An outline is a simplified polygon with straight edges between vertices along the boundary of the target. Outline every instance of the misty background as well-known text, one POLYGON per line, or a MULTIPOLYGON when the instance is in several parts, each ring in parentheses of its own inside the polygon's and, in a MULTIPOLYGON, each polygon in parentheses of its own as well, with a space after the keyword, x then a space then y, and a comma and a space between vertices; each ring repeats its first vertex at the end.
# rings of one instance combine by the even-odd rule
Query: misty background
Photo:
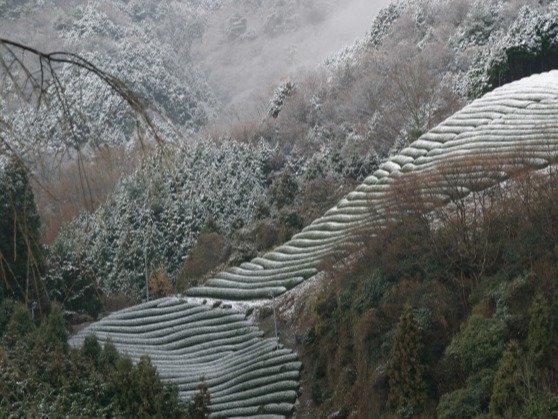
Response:
POLYGON ((192 57, 206 76, 209 84, 222 104, 237 106, 262 97, 262 89, 268 96, 270 87, 274 87, 283 81, 297 78, 306 71, 313 69, 331 55, 364 36, 377 12, 388 4, 390 0, 352 0, 341 2, 326 0, 277 2, 267 9, 263 6, 257 7, 250 3, 242 7, 232 4, 218 11, 210 18, 204 35, 192 45, 192 57))
POLYGON ((44 51, 62 50, 79 53, 124 80, 140 95, 153 102, 168 115, 174 124, 186 132, 196 131, 216 116, 225 112, 236 114, 239 109, 253 111, 267 104, 275 87, 283 81, 299 77, 304 71, 313 69, 331 55, 365 35, 379 9, 388 4, 388 0, 352 0, 341 2, 329 0, 225 0, 215 1, 191 0, 173 1, 129 0, 102 0, 90 2, 71 0, 43 0, 38 2, 24 1, 0 1, 1 36, 31 45, 44 51))

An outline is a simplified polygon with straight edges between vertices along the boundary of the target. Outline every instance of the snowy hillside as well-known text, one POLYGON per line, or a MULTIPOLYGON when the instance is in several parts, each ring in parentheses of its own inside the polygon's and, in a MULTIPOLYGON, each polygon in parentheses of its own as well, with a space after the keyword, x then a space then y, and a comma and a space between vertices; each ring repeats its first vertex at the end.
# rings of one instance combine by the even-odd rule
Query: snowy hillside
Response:
POLYGON ((413 193, 424 197, 433 206, 438 206, 459 195, 464 196, 471 191, 487 187, 508 177, 511 172, 524 168, 541 168, 551 163, 558 153, 555 143, 558 139, 558 121, 556 114, 558 103, 558 71, 552 71, 516 82, 499 89, 472 103, 424 135, 384 163, 353 192, 287 243, 251 262, 218 274, 201 287, 188 290, 189 296, 235 299, 264 298, 281 294, 316 273, 320 265, 327 257, 351 248, 355 241, 354 232, 387 221, 391 211, 398 210, 397 191, 394 185, 412 181, 411 176, 420 179, 413 193))
MULTIPOLYGON (((147 0, 126 1, 116 0, 99 0, 85 3, 74 0, 50 0, 39 2, 1 2, 0 7, 0 36, 30 45, 44 51, 70 51, 81 55, 126 83, 143 99, 152 104, 184 134, 191 135, 214 119, 220 110, 241 98, 254 97, 254 92, 274 84, 302 65, 313 66, 342 46, 364 33, 370 19, 384 1, 371 7, 361 0, 351 0, 352 7, 364 12, 357 26, 335 20, 339 10, 349 7, 330 0, 303 2, 294 0, 265 2, 251 1, 175 1, 155 2, 147 0), (324 43, 322 37, 308 37, 308 32, 324 33, 335 24, 338 30, 333 39, 338 38, 333 44, 324 43), (286 59, 272 63, 266 53, 284 55, 286 59), (316 41, 310 46, 306 40, 311 38, 316 41), (33 26, 35 31, 21 30, 33 26)), ((130 140, 132 134, 126 110, 118 107, 114 95, 91 74, 77 74, 69 65, 62 69, 61 80, 71 82, 67 90, 69 102, 98 126, 83 142, 122 144, 130 140)), ((51 133, 53 121, 38 119, 46 127, 29 130, 27 123, 31 117, 21 110, 5 119, 21 123, 15 125, 14 142, 20 141, 18 137, 51 133)), ((26 145, 23 141, 20 147, 24 151, 26 145)))
MULTIPOLYGON (((178 169, 168 171, 154 159, 150 168, 142 168, 123 180, 99 211, 71 222, 58 238, 55 282, 59 282, 70 268, 93 273, 104 292, 124 292, 136 299, 144 293, 145 253, 149 264, 162 264, 174 281, 206 223, 212 220, 228 237, 259 222, 257 207, 267 210, 267 223, 276 225, 288 219, 296 231, 308 224, 378 167, 379 163, 400 150, 465 105, 467 95, 474 96, 535 70, 552 67, 553 47, 558 41, 552 22, 556 19, 556 8, 551 4, 526 6, 518 11, 512 3, 462 1, 457 8, 442 0, 434 2, 397 1, 380 12, 366 35, 352 47, 342 51, 327 62, 324 70, 280 83, 263 115, 254 113, 245 119, 233 115, 208 126, 201 137, 231 143, 230 150, 239 149, 233 141, 248 144, 254 155, 250 157, 242 151, 234 152, 239 158, 227 156, 227 145, 218 153, 209 150, 195 157, 189 151, 176 153, 169 164, 178 169), (224 171, 215 177, 213 194, 234 197, 226 204, 217 202, 203 191, 210 183, 187 172, 193 158, 202 173, 224 171), (163 178, 166 185, 158 194, 146 193, 144 178, 163 178), (238 179, 227 184, 219 179, 228 170, 217 162, 221 158, 227 160, 224 166, 246 168, 238 171, 238 179), (273 191, 288 189, 280 187, 283 183, 293 187, 286 199, 274 200, 273 191), (321 184, 331 202, 313 196, 321 184), (248 186, 254 185, 245 200, 236 200, 248 186), (180 184, 183 191, 173 192, 174 184, 180 184), (155 211, 146 213, 146 200, 155 211), (257 159, 259 167, 249 162, 257 159), (127 252, 131 240, 133 251, 127 252)), ((247 68, 229 62, 218 54, 227 52, 240 62, 248 51, 259 59, 265 56, 251 50, 259 41, 280 42, 281 36, 295 37, 306 13, 297 14, 290 20, 278 11, 276 24, 284 29, 277 32, 266 31, 261 20, 265 15, 265 4, 238 3, 230 34, 226 36, 219 24, 231 11, 232 4, 223 2, 211 10, 202 2, 191 13, 203 13, 208 21, 200 29, 202 35, 190 43, 201 66, 210 67, 208 75, 223 81, 223 89, 228 77, 240 81, 234 85, 240 90, 250 71, 261 66, 246 57, 247 68), (201 49, 205 45, 217 55, 203 56, 201 49), (257 34, 256 39, 248 35, 251 27, 257 34)), ((119 119, 110 113, 101 118, 102 130, 94 132, 96 140, 104 138, 106 133, 125 139, 126 132, 114 128, 119 119)), ((135 23, 144 28, 167 27, 169 16, 154 13, 135 23)), ((175 83, 172 89, 159 86, 173 101, 169 106, 178 112, 183 103, 175 83)), ((285 240, 281 239, 262 247, 246 245, 246 260, 285 240)), ((236 110, 241 114, 250 110, 249 101, 236 110)), ((161 73, 170 64, 159 60, 161 73)), ((19 136, 13 140, 29 143, 26 136, 19 136)), ((290 11, 296 3, 287 2, 283 6, 290 11)), ((65 31, 80 38, 80 30, 65 31)), ((229 100, 241 92, 229 90, 229 100)), ((166 80, 156 67, 158 81, 166 80)))
POLYGON ((323 261, 330 255, 342 255, 358 250, 358 237, 371 225, 380 226, 400 211, 405 211, 398 194, 409 193, 424 205, 423 209, 438 207, 454 199, 467 196, 470 192, 485 189, 508 178, 518 171, 540 169, 556 161, 558 153, 558 70, 532 76, 499 88, 470 104, 418 139, 386 162, 351 193, 291 240, 273 251, 240 266, 218 274, 203 286, 189 290, 186 298, 169 298, 155 301, 116 313, 87 328, 74 337, 73 344, 79 344, 88 333, 95 333, 103 340, 110 338, 118 348, 131 353, 136 359, 142 354, 150 354, 164 379, 179 383, 183 396, 188 398, 202 375, 207 376, 210 392, 216 395, 213 416, 273 414, 288 415, 291 411, 296 393, 295 383, 300 366, 295 355, 267 340, 262 340, 260 332, 240 313, 217 302, 212 309, 188 297, 194 296, 230 300, 254 300, 279 295, 317 273, 323 261), (241 386, 236 379, 238 373, 254 378, 241 386), (267 379, 259 382, 259 377, 270 375, 267 379), (226 362, 217 354, 225 354, 226 362))

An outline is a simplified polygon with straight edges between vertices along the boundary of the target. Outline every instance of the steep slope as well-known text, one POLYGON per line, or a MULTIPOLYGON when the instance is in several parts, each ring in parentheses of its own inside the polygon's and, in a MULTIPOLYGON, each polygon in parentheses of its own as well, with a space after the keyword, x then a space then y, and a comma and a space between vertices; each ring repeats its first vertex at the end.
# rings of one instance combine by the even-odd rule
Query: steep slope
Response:
POLYGON ((220 273, 207 281, 203 287, 193 288, 186 293, 190 296, 235 299, 265 298, 281 294, 318 272, 319 265, 333 254, 347 251, 354 242, 354 231, 384 222, 392 211, 397 209, 400 184, 412 181, 404 176, 411 173, 415 178, 414 193, 424 198, 426 205, 439 206, 457 194, 464 196, 472 190, 477 190, 506 179, 512 171, 525 167, 540 168, 549 164, 557 156, 558 126, 558 70, 527 78, 500 88, 469 105, 424 135, 383 164, 354 191, 288 242, 268 253, 247 263, 220 273), (415 181, 423 178, 424 184, 415 181))
MULTIPOLYGON (((471 191, 483 189, 506 179, 517 170, 542 168, 555 161, 558 149, 558 70, 526 78, 500 88, 472 103, 423 136, 385 163, 353 192, 287 243, 251 262, 218 274, 203 286, 187 291, 188 296, 243 300, 266 298, 282 294, 318 272, 320 265, 332 255, 346 254, 358 245, 358 233, 371 225, 380 226, 398 211, 405 211, 398 198, 400 193, 413 193, 425 210, 442 205, 452 198, 465 196, 471 191)), ((165 380, 178 384, 182 395, 186 400, 192 395, 201 376, 205 375, 212 397, 213 417, 269 414, 288 415, 292 410, 295 399, 300 365, 295 354, 279 345, 273 339, 264 339, 261 332, 233 308, 211 307, 193 301, 174 297, 154 301, 116 313, 85 329, 73 338, 72 345, 79 345, 88 333, 95 333, 104 341, 110 338, 120 350, 128 352, 136 359, 142 354, 149 354, 165 380)))

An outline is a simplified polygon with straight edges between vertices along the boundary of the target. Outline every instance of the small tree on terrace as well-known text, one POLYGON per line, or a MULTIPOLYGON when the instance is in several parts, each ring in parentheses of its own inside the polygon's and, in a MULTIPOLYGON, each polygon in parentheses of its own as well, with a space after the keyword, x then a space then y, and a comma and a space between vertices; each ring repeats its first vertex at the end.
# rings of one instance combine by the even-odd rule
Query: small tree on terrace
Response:
POLYGON ((156 298, 164 297, 171 294, 173 290, 173 285, 171 280, 169 276, 164 267, 160 266, 151 272, 148 283, 149 289, 149 293, 151 297, 156 298))
POLYGON ((188 416, 192 419, 205 419, 209 417, 210 411, 210 394, 207 385, 205 381, 205 376, 202 375, 200 383, 198 387, 199 392, 195 394, 188 410, 188 416))

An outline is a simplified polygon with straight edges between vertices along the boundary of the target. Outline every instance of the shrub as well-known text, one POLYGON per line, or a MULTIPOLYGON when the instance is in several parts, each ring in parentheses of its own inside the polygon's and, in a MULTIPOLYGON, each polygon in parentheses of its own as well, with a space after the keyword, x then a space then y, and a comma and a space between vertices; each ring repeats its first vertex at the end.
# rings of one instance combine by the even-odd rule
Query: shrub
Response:
POLYGON ((468 373, 473 373, 479 371, 484 368, 491 368, 497 363, 503 352, 507 331, 505 321, 497 317, 485 318, 479 315, 474 314, 469 317, 467 322, 460 332, 455 336, 446 350, 445 356, 450 359, 455 360, 461 371, 468 373))
POLYGON ((22 341, 26 337, 35 331, 35 326, 30 314, 26 307, 20 304, 16 304, 12 312, 6 327, 6 331, 4 334, 4 342, 7 347, 11 348, 22 341))
POLYGON ((272 202, 280 209, 287 205, 293 204, 299 190, 298 184, 292 170, 287 168, 273 184, 270 193, 272 202))
POLYGON ((92 334, 87 336, 84 340, 84 342, 81 350, 82 356, 86 359, 90 360, 94 365, 98 365, 101 357, 102 350, 95 335, 92 334))
POLYGON ((62 345, 64 352, 67 352, 69 348, 67 341, 68 336, 63 317, 61 308, 58 304, 53 304, 48 317, 40 329, 39 338, 44 346, 45 350, 54 351, 58 345, 62 345))
POLYGON ((304 225, 304 222, 301 216, 294 210, 289 210, 285 211, 281 211, 279 215, 280 220, 288 229, 292 229, 298 231, 302 229, 304 225))
POLYGON ((536 367, 545 367, 548 356, 548 352, 552 339, 552 332, 553 328, 550 307, 544 298, 541 294, 537 294, 534 299, 530 309, 530 320, 527 341, 528 354, 530 362, 536 367))
POLYGON ((245 233, 242 238, 243 242, 252 243, 258 251, 262 251, 267 250, 280 243, 280 232, 278 223, 268 219, 267 219, 256 222, 250 230, 245 233))
POLYGON ((247 244, 241 244, 236 250, 235 248, 235 253, 231 259, 230 262, 232 265, 237 266, 245 262, 248 262, 255 258, 258 254, 256 249, 254 249, 251 245, 247 244))
POLYGON ((526 419, 553 418, 558 410, 558 396, 554 393, 548 391, 536 392, 531 399, 526 403, 525 403, 520 412, 518 417, 526 419))
POLYGON ((468 379, 465 387, 445 394, 441 396, 437 409, 437 414, 440 419, 465 419, 475 417, 485 410, 491 393, 494 371, 490 369, 485 369, 473 375, 468 379))
POLYGON ((496 416, 513 417, 517 417, 519 413, 522 396, 522 374, 521 372, 523 359, 521 349, 517 341, 511 341, 503 355, 499 363, 494 380, 493 389, 489 408, 492 415, 496 416))
POLYGON ((210 404, 211 400, 209 391, 204 376, 202 376, 198 388, 198 393, 195 394, 190 405, 188 409, 188 415, 189 419, 207 419, 210 414, 210 404))
POLYGON ((444 394, 441 398, 437 408, 437 414, 440 419, 465 419, 477 416, 481 410, 476 395, 472 392, 470 388, 465 388, 444 394))
POLYGON ((391 283, 378 271, 374 271, 362 281, 361 289, 356 298, 355 307, 358 313, 362 313, 367 309, 377 306, 386 291, 391 287, 391 283))
POLYGON ((221 234, 214 232, 200 234, 196 244, 191 250, 186 261, 182 267, 177 280, 177 286, 178 290, 184 290, 192 286, 198 285, 202 278, 212 270, 228 259, 231 249, 227 239, 221 234))
POLYGON ((148 284, 150 297, 154 298, 158 298, 163 297, 170 295, 173 291, 173 285, 171 280, 167 272, 163 267, 159 267, 152 271, 150 275, 148 284))
POLYGON ((256 204, 253 211, 252 219, 255 220, 261 220, 266 218, 270 216, 270 209, 267 203, 261 200, 256 203, 256 204))
POLYGON ((121 310, 128 307, 133 305, 137 302, 131 297, 122 292, 112 293, 108 295, 103 295, 102 305, 105 311, 109 313, 121 310))
POLYGON ((155 416, 163 413, 162 409, 164 405, 164 386, 160 380, 155 368, 151 363, 150 359, 146 356, 142 356, 137 364, 133 374, 133 380, 136 387, 136 398, 140 403, 137 414, 140 416, 155 416))
POLYGON ((114 369, 119 358, 119 354, 116 348, 113 343, 109 340, 105 342, 103 349, 99 356, 99 364, 102 371, 111 371, 114 369))

